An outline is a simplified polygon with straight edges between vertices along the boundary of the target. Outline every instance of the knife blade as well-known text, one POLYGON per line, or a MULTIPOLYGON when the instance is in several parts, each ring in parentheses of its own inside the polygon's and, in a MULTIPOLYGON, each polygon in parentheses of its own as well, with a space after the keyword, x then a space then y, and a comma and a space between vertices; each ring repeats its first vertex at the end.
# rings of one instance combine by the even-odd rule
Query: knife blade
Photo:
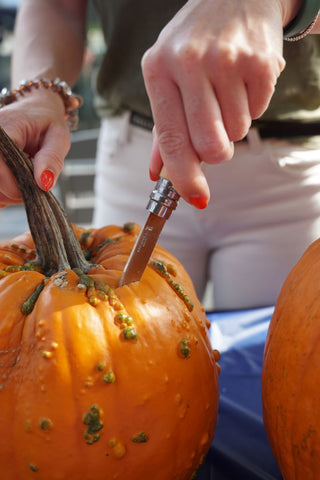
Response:
POLYGON ((170 216, 172 212, 177 206, 180 197, 169 180, 162 176, 158 181, 153 191, 152 191, 146 208, 150 212, 144 226, 141 230, 123 271, 120 281, 120 286, 126 285, 140 280, 148 263, 161 232, 167 220, 170 216))

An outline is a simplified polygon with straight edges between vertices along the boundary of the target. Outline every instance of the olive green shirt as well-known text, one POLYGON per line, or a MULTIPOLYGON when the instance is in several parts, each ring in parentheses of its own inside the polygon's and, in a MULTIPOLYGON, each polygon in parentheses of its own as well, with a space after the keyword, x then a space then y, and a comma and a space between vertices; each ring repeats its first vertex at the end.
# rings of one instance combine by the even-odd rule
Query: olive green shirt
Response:
MULTIPOLYGON (((127 109, 136 111, 145 115, 151 116, 151 111, 144 85, 141 69, 141 59, 143 54, 155 41, 161 30, 183 5, 185 1, 177 0, 93 0, 101 20, 101 24, 106 44, 106 51, 97 76, 97 89, 96 104, 97 110, 101 116, 111 116, 119 113, 127 109)), ((299 42, 284 42, 284 55, 286 62, 286 67, 279 78, 274 95, 268 109, 262 118, 266 120, 315 120, 320 119, 320 35, 310 35, 299 42)))
POLYGON ((320 120, 320 35, 310 35, 299 41, 293 42, 284 42, 284 57, 286 61, 286 65, 284 70, 278 80, 275 91, 269 106, 262 119, 271 120, 277 119, 286 120, 320 120))

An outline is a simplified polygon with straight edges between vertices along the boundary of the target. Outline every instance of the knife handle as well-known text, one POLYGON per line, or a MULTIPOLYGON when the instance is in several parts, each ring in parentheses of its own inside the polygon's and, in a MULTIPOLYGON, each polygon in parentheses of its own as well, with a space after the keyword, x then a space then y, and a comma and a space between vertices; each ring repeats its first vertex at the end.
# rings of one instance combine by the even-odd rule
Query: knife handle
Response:
POLYGON ((150 198, 146 208, 149 212, 154 214, 162 218, 167 219, 169 218, 172 212, 177 207, 180 196, 176 191, 168 178, 164 167, 163 167, 160 173, 160 177, 150 195, 150 198))

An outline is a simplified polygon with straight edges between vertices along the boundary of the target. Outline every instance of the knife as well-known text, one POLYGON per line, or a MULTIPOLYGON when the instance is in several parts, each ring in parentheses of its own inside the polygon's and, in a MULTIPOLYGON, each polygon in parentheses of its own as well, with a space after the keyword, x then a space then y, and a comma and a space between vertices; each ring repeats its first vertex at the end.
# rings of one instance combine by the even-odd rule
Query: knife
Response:
POLYGON ((148 263, 166 221, 170 216, 172 212, 177 206, 180 197, 169 180, 165 178, 163 172, 151 194, 146 209, 150 212, 144 226, 141 230, 123 271, 120 281, 120 286, 126 285, 140 280, 148 263))

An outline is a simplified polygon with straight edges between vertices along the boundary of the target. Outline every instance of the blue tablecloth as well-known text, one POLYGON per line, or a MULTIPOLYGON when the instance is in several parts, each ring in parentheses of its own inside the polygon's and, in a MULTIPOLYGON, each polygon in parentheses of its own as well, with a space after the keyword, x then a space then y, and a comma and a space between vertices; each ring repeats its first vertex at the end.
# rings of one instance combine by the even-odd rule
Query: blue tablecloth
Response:
POLYGON ((253 310, 208 314, 211 324, 211 338, 212 346, 220 351, 221 357, 219 362, 221 367, 220 382, 220 405, 216 433, 209 452, 204 463, 198 472, 197 480, 283 480, 267 441, 262 418, 261 387, 261 374, 263 354, 266 335, 271 316, 273 311, 273 307, 253 310))

